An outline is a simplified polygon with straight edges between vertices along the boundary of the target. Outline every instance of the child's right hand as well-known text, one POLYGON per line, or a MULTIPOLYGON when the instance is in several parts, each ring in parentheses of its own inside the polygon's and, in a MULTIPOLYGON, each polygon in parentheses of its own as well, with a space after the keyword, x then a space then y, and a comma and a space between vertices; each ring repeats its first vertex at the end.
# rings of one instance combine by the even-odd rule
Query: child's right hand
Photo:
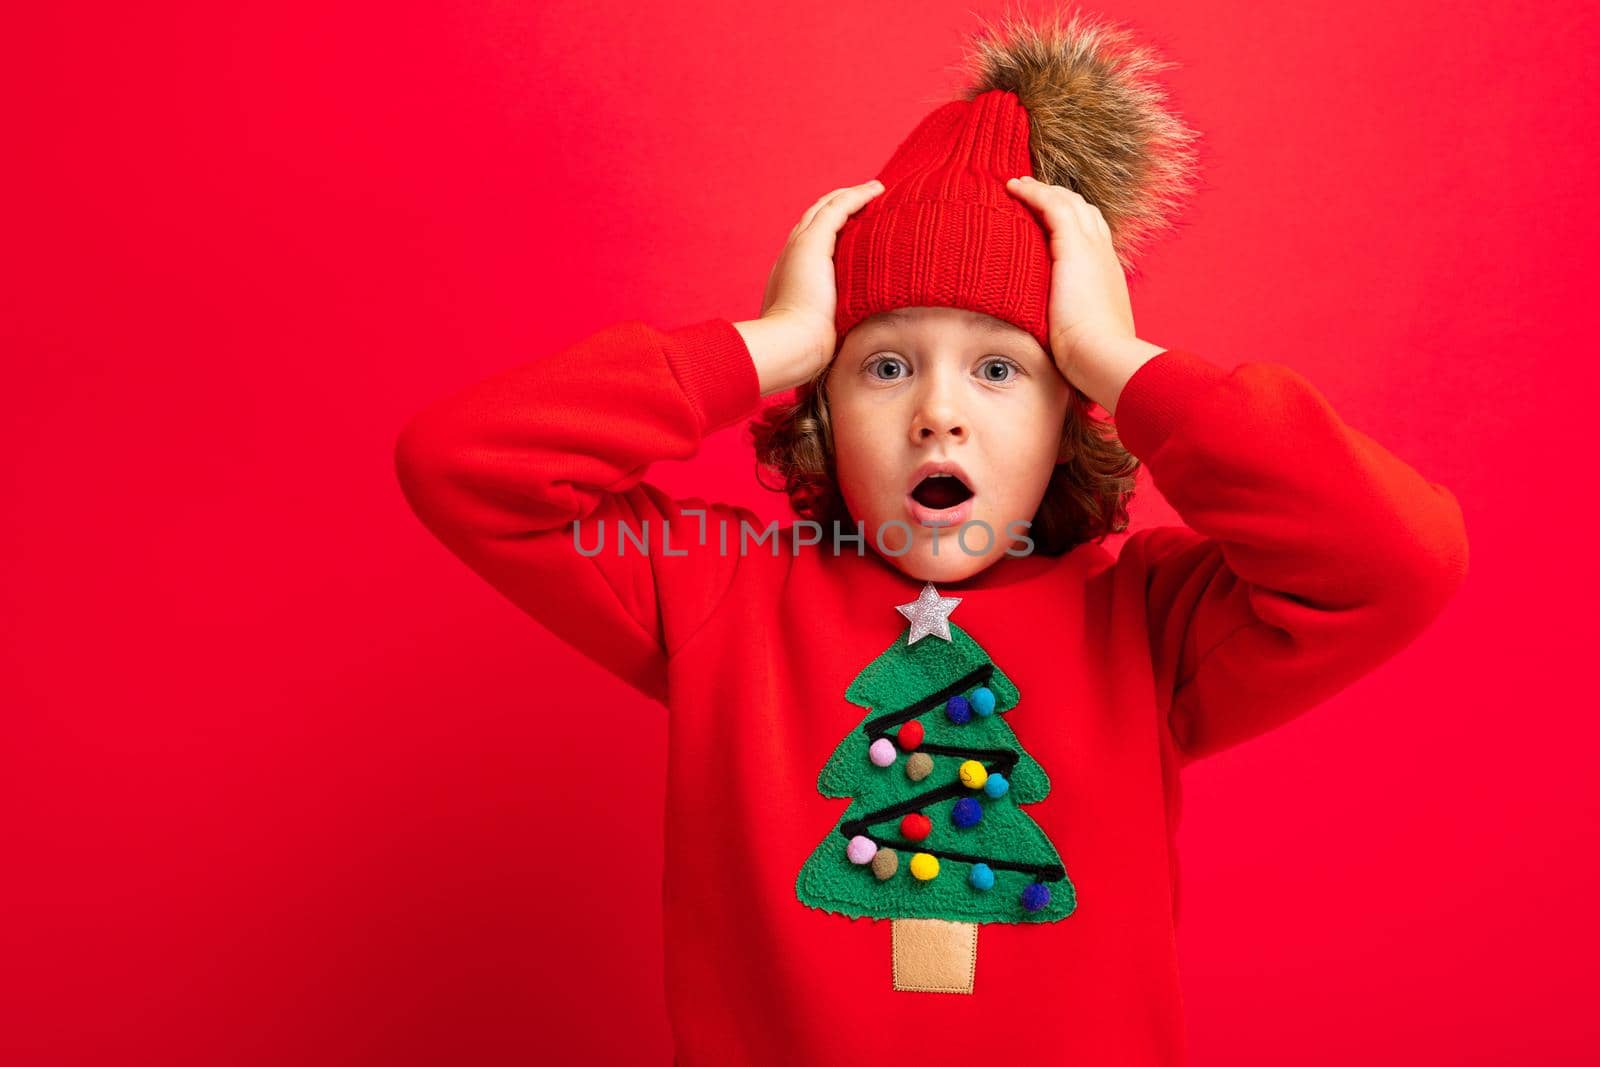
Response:
POLYGON ((838 233, 848 218, 885 189, 878 180, 832 191, 812 205, 793 229, 769 276, 759 321, 734 324, 744 335, 757 365, 762 396, 801 384, 823 369, 833 357, 836 341, 837 290, 833 257, 838 233))

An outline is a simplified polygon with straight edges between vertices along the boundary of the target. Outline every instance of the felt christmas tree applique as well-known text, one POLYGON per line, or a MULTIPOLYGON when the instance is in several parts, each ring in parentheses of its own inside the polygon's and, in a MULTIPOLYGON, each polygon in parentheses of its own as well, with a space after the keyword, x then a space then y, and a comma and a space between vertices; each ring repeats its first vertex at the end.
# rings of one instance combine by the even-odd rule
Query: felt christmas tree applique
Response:
POLYGON ((1051 787, 1045 771, 1028 755, 1002 716, 1020 701, 1020 693, 979 644, 948 618, 962 598, 941 597, 929 582, 917 600, 896 608, 911 622, 904 642, 898 639, 858 674, 846 691, 846 700, 869 710, 861 724, 841 741, 818 775, 819 793, 853 801, 806 861, 797 876, 796 891, 801 903, 833 913, 892 920, 893 980, 895 990, 972 993, 978 924, 1055 922, 1073 913, 1077 893, 1051 840, 1018 805, 1043 800, 1051 787))

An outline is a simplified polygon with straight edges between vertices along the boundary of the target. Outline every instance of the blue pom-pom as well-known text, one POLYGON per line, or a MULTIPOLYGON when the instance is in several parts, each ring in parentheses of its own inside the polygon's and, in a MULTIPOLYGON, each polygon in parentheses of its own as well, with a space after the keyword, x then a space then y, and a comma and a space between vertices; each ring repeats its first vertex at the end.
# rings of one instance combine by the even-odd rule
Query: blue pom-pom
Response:
POLYGON ((971 716, 970 706, 965 696, 958 694, 949 698, 946 709, 948 718, 955 724, 964 724, 970 720, 971 716))
POLYGON ((986 717, 994 713, 996 701, 994 693, 988 687, 980 687, 972 694, 971 703, 978 715, 986 717))
POLYGON ((969 884, 976 889, 986 891, 993 888, 995 881, 994 873, 988 865, 980 862, 973 865, 969 877, 969 884))
POLYGON ((971 797, 963 797, 956 802, 951 811, 951 820, 958 828, 970 828, 982 820, 982 808, 978 801, 971 797))
POLYGON ((1049 905, 1051 895, 1048 887, 1041 883, 1031 883, 1022 891, 1021 902, 1026 909, 1031 912, 1037 912, 1049 905))
POLYGON ((1009 783, 1003 774, 995 773, 990 773, 983 788, 986 794, 991 798, 997 798, 1002 796, 1009 790, 1009 783))

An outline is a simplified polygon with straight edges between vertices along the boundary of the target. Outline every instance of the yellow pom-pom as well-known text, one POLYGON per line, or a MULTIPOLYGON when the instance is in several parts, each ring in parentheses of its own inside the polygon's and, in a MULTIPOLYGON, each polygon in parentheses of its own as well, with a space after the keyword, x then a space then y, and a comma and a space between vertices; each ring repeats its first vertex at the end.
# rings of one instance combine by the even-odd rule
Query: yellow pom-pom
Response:
POLYGON ((937 876, 939 872, 939 862, 935 856, 925 852, 914 855, 910 862, 910 873, 919 880, 928 881, 937 876))
POLYGON ((977 789, 984 787, 988 777, 988 772, 981 762, 974 760, 967 760, 960 765, 959 776, 961 783, 968 788, 977 789))

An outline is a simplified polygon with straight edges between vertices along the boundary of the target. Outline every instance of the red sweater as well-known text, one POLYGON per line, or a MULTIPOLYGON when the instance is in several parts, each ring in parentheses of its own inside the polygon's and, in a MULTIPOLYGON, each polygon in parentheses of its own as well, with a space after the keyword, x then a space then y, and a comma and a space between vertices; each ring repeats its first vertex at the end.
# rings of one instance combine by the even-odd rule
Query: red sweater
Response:
MULTIPOLYGON (((681 1067, 877 1067, 904 1052, 917 1062, 1000 1048, 1036 1062, 1134 1065, 1182 1063, 1183 1031, 1175 939, 1178 870, 1174 848, 1183 764, 1272 728, 1315 705, 1404 648, 1440 611, 1464 578, 1468 547, 1456 498, 1340 419, 1306 378, 1282 365, 1249 362, 1228 373, 1184 350, 1167 350, 1140 367, 1122 391, 1115 420, 1122 440, 1187 524, 1136 531, 1116 556, 1091 543, 1060 556, 1018 555, 937 591, 962 602, 949 618, 952 641, 930 634, 913 643, 897 606, 916 600, 924 585, 854 542, 792 547, 793 525, 758 543, 764 524, 746 508, 670 496, 643 480, 652 461, 692 457, 706 435, 753 416, 760 400, 754 362, 732 323, 717 318, 667 332, 625 321, 549 357, 516 367, 433 404, 404 427, 395 451, 400 482, 415 513, 455 555, 563 640, 669 710, 664 882, 666 998, 681 1067), (1003 739, 1015 792, 998 798, 956 774, 972 765, 944 740, 1003 739), (998 710, 959 715, 934 689, 982 663, 998 710), (939 786, 939 802, 890 809, 872 832, 850 792, 939 786), (918 968, 968 951, 961 991, 922 992, 918 968), (934 773, 912 783, 917 738, 893 732, 915 712, 934 773), (939 699, 889 708, 887 679, 939 699), (899 859, 893 871, 846 851, 855 840, 899 859), (1043 883, 1052 902, 1038 911, 1025 904, 1024 882, 1043 883), (1007 844, 1057 863, 1007 865, 1007 844), (1007 827, 1007 838, 971 849, 984 826, 1007 827), (980 887, 976 852, 988 859, 992 888, 980 887), (957 827, 955 804, 988 822, 957 827)), ((970 676, 947 688, 977 700, 970 676)))

